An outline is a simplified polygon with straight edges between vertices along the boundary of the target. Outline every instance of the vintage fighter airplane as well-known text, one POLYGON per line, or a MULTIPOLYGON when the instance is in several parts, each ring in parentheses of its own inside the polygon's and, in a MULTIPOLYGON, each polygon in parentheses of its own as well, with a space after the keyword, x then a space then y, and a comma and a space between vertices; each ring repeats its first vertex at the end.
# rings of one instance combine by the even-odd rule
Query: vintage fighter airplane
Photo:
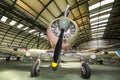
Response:
MULTIPOLYGON (((53 56, 51 64, 52 69, 55 71, 56 71, 60 62, 60 55, 61 51, 62 51, 66 52, 72 44, 76 39, 78 35, 79 29, 76 23, 72 20, 67 17, 69 13, 69 5, 68 5, 65 12, 64 17, 58 18, 52 21, 50 24, 49 28, 47 30, 47 34, 49 42, 50 40, 51 46, 52 46, 54 50, 53 53, 54 53, 53 56)), ((91 74, 90 68, 89 67, 86 63, 82 61, 82 65, 81 72, 83 78, 88 78, 86 79, 90 78, 91 74)), ((40 70, 40 66, 39 68, 40 62, 41 62, 39 56, 38 58, 34 64, 31 71, 31 76, 33 77, 37 76, 40 70)))

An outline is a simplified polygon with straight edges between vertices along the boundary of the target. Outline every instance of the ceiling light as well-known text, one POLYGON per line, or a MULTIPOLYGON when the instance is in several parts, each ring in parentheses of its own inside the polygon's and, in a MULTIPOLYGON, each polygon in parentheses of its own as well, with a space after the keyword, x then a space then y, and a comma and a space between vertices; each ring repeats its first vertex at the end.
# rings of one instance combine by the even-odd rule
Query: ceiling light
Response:
POLYGON ((16 24, 17 22, 13 20, 8 24, 12 26, 16 24))
POLYGON ((43 37, 45 37, 45 35, 40 36, 43 37))
POLYGON ((43 36, 45 34, 42 33, 39 35, 43 36))
POLYGON ((35 31, 36 30, 30 30, 29 33, 31 33, 35 31))
POLYGON ((26 27, 22 30, 26 30, 30 28, 29 27, 26 27))
POLYGON ((16 27, 20 29, 21 28, 25 25, 22 24, 20 24, 16 27))
POLYGON ((37 33, 34 33, 34 35, 38 35, 37 34, 39 35, 39 32, 35 32, 37 33))
POLYGON ((9 19, 5 16, 2 16, 1 20, 2 22, 6 22, 7 19, 9 19))

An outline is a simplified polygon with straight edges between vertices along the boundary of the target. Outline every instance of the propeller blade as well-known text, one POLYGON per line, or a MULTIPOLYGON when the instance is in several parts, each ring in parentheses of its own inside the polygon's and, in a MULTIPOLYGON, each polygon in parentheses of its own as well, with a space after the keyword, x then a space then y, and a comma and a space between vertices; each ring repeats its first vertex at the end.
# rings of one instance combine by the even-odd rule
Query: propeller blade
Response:
POLYGON ((59 38, 56 45, 54 52, 54 54, 53 58, 54 62, 57 62, 59 57, 60 51, 61 53, 62 43, 64 33, 64 29, 61 29, 61 34, 60 32, 59 38))

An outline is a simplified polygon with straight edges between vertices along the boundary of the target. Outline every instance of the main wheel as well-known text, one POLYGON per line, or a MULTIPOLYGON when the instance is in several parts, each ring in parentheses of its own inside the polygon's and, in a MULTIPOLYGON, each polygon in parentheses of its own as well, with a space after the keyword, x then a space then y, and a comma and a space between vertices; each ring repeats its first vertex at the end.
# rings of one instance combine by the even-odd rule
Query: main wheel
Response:
POLYGON ((19 61, 20 59, 20 57, 17 57, 16 60, 19 61))
POLYGON ((102 64, 103 64, 103 60, 100 60, 99 63, 102 64))
POLYGON ((82 64, 81 73, 81 77, 85 79, 89 79, 91 75, 91 71, 89 67, 86 63, 84 63, 82 64))
POLYGON ((39 76, 40 69, 39 62, 37 60, 33 65, 31 71, 31 77, 35 77, 39 76))
POLYGON ((6 57, 6 61, 10 61, 10 58, 12 57, 8 56, 6 57))

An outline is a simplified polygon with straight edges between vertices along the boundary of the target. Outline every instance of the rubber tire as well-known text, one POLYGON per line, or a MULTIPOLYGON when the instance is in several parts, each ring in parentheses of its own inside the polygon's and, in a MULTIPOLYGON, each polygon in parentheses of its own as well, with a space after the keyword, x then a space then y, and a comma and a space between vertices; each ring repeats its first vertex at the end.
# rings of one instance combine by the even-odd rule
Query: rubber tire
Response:
POLYGON ((89 67, 86 63, 83 63, 82 66, 83 69, 84 67, 84 70, 85 72, 82 71, 82 68, 81 71, 81 77, 85 79, 89 79, 91 75, 91 71, 89 67))
POLYGON ((99 63, 102 64, 103 64, 103 60, 100 60, 99 63))
POLYGON ((20 61, 20 57, 18 57, 17 56, 16 61, 20 61))
POLYGON ((39 76, 40 68, 40 66, 38 71, 37 69, 38 65, 39 67, 39 62, 37 60, 33 65, 31 71, 31 77, 35 77, 39 76))
POLYGON ((6 56, 6 61, 10 61, 10 57, 11 58, 9 55, 7 58, 6 56))

